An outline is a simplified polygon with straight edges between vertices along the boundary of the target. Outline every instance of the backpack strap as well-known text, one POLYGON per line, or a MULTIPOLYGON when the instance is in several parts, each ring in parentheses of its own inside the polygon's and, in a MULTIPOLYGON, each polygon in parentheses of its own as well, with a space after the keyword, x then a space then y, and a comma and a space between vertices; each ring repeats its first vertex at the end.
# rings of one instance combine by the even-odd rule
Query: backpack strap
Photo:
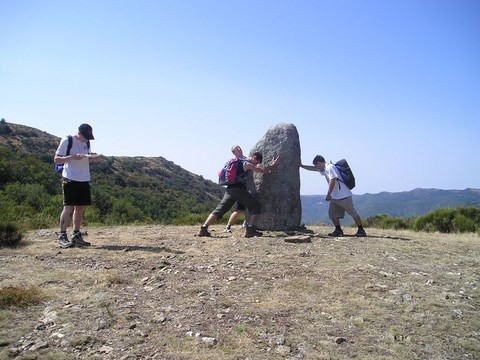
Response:
MULTIPOLYGON (((73 144, 73 139, 72 135, 69 135, 67 136, 68 140, 68 144, 67 149, 66 156, 69 156, 70 154, 71 149, 73 144)), ((90 140, 87 140, 87 144, 89 153, 90 153, 90 140)))
POLYGON ((335 164, 333 164, 335 167, 339 175, 338 179, 337 177, 337 182, 339 187, 339 191, 341 188, 341 184, 339 183, 344 183, 345 185, 345 182, 343 178, 343 175, 339 167, 335 164))
POLYGON ((68 144, 66 154, 66 156, 69 156, 70 155, 71 147, 72 149, 73 140, 72 135, 69 135, 67 136, 68 140, 68 144))

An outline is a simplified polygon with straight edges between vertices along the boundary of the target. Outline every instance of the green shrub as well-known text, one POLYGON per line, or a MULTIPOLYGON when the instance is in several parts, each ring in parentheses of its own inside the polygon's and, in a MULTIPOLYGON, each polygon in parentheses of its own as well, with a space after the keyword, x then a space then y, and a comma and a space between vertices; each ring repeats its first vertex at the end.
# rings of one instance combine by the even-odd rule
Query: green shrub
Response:
POLYGON ((396 230, 403 229, 412 229, 416 231, 450 233, 457 233, 472 232, 480 234, 480 208, 476 207, 466 207, 464 208, 443 208, 432 211, 422 216, 410 219, 396 218, 383 214, 368 218, 363 221, 365 227, 373 227, 385 229, 392 229, 396 230))
POLYGON ((475 223, 473 219, 469 219, 464 215, 460 213, 456 214, 453 220, 453 227, 456 232, 464 233, 465 232, 475 232, 475 223))
POLYGON ((0 223, 0 247, 5 246, 15 246, 20 242, 23 237, 23 233, 20 230, 18 226, 12 223, 0 223))
POLYGON ((32 216, 23 219, 19 221, 23 228, 32 229, 43 229, 53 227, 58 224, 59 218, 59 213, 57 216, 53 217, 43 213, 39 213, 32 216))
POLYGON ((367 219, 363 221, 364 227, 372 227, 384 229, 392 229, 396 230, 409 229, 411 226, 411 221, 406 219, 400 218, 395 218, 389 215, 385 214, 381 214, 367 219))
POLYGON ((454 209, 437 209, 417 218, 414 223, 414 231, 424 231, 429 232, 438 231, 442 233, 451 233, 453 229, 452 223, 454 216, 454 209))
POLYGON ((189 214, 173 219, 172 224, 173 225, 194 225, 203 224, 206 219, 209 215, 205 213, 206 214, 189 214))
POLYGON ((92 206, 88 206, 86 210, 84 216, 84 222, 89 223, 101 223, 101 218, 98 209, 92 206))
POLYGON ((476 207, 468 207, 466 208, 455 208, 451 209, 447 208, 439 209, 430 212, 425 215, 419 217, 414 221, 413 228, 416 231, 425 231, 430 232, 437 231, 442 233, 465 232, 478 232, 478 230, 480 219, 480 208, 476 207))
POLYGON ((459 215, 464 216, 467 220, 468 224, 465 224, 460 225, 463 221, 459 220, 459 225, 457 226, 457 231, 464 232, 477 232, 480 228, 480 207, 468 207, 464 208, 458 208, 459 215), (462 226, 463 225, 463 229, 462 226))

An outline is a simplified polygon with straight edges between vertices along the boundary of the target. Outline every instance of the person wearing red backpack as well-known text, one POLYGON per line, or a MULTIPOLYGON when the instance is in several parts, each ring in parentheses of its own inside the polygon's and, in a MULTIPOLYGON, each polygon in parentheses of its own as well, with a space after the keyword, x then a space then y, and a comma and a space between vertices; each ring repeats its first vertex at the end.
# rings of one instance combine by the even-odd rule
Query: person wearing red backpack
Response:
MULTIPOLYGON (((232 209, 233 211, 228 220, 227 224, 224 229, 224 232, 228 233, 232 232, 231 228, 234 223, 235 223, 236 219, 240 216, 242 212, 245 212, 245 220, 242 226, 242 227, 246 227, 248 222, 246 217, 247 217, 246 209, 244 205, 237 201, 233 205, 232 209)), ((243 152, 240 146, 236 145, 234 146, 233 146, 231 150, 234 155, 237 159, 245 158, 243 154, 243 152)), ((248 181, 248 177, 247 175, 247 180, 245 181, 248 181)))
POLYGON ((341 174, 335 165, 331 163, 327 164, 323 156, 317 155, 313 160, 313 166, 304 165, 300 163, 298 167, 311 171, 317 171, 324 175, 328 184, 328 191, 325 200, 329 202, 329 216, 335 226, 335 230, 327 235, 334 237, 342 237, 344 234, 340 224, 340 219, 343 219, 346 211, 354 220, 358 228, 356 235, 358 237, 363 237, 367 236, 362 224, 361 219, 354 207, 352 197, 352 192, 342 180, 341 174))
POLYGON ((243 151, 239 145, 232 147, 232 152, 239 161, 235 182, 227 185, 223 199, 212 213, 208 217, 205 222, 201 227, 198 236, 203 237, 207 237, 211 236, 208 227, 230 210, 236 202, 245 206, 249 213, 249 217, 245 233, 245 237, 263 236, 263 234, 255 229, 255 225, 257 217, 261 211, 261 205, 257 199, 246 189, 246 179, 249 171, 265 174, 269 173, 272 167, 278 165, 279 157, 273 159, 269 166, 263 167, 259 166, 263 159, 262 153, 256 152, 247 158, 243 157, 243 151))

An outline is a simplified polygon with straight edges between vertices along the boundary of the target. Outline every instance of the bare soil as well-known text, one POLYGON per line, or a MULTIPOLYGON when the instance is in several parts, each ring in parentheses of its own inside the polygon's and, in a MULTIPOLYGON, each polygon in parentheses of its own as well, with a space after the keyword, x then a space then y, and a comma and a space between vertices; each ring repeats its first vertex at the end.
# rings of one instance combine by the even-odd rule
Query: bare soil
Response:
MULTIPOLYGON (((445 234, 367 229, 368 237, 331 238, 326 235, 332 228, 308 227, 313 232, 294 237, 282 232, 265 232, 264 237, 244 238, 240 226, 233 227, 233 234, 222 233, 223 225, 212 225, 212 238, 197 238, 198 228, 189 226, 136 226, 88 228, 86 239, 93 244, 88 248, 58 249, 54 229, 29 232, 18 249, 0 249, 0 286, 34 287, 40 289, 43 299, 37 306, 0 308, 0 359, 348 359, 480 359, 480 240, 477 234, 445 234)), ((344 232, 353 234, 356 230, 347 228, 344 232)))

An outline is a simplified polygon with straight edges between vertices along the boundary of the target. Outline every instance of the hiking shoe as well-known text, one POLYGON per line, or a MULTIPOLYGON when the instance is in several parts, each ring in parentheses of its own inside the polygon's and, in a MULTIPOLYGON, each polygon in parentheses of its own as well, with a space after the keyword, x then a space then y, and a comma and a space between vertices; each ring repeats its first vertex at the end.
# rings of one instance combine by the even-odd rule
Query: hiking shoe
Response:
POLYGON ((62 234, 61 232, 58 239, 58 243, 61 248, 68 248, 72 246, 72 244, 69 240, 67 234, 62 232, 62 234))
POLYGON ((199 237, 209 237, 211 236, 210 232, 209 232, 207 227, 202 226, 200 229, 200 230, 198 234, 199 237))
POLYGON ((356 232, 356 237, 366 237, 367 235, 364 229, 358 229, 357 234, 356 232))
POLYGON ((227 225, 226 227, 225 225, 224 232, 227 233, 232 233, 231 226, 227 225))
POLYGON ((83 247, 90 246, 91 244, 91 243, 84 240, 82 236, 81 232, 77 232, 72 235, 72 245, 76 246, 77 247, 83 247))
POLYGON ((333 232, 328 234, 328 236, 335 237, 343 237, 344 235, 343 230, 339 229, 335 229, 333 232))
POLYGON ((259 236, 257 237, 263 236, 263 233, 256 230, 254 226, 248 226, 246 227, 245 236, 247 238, 254 237, 259 236))

